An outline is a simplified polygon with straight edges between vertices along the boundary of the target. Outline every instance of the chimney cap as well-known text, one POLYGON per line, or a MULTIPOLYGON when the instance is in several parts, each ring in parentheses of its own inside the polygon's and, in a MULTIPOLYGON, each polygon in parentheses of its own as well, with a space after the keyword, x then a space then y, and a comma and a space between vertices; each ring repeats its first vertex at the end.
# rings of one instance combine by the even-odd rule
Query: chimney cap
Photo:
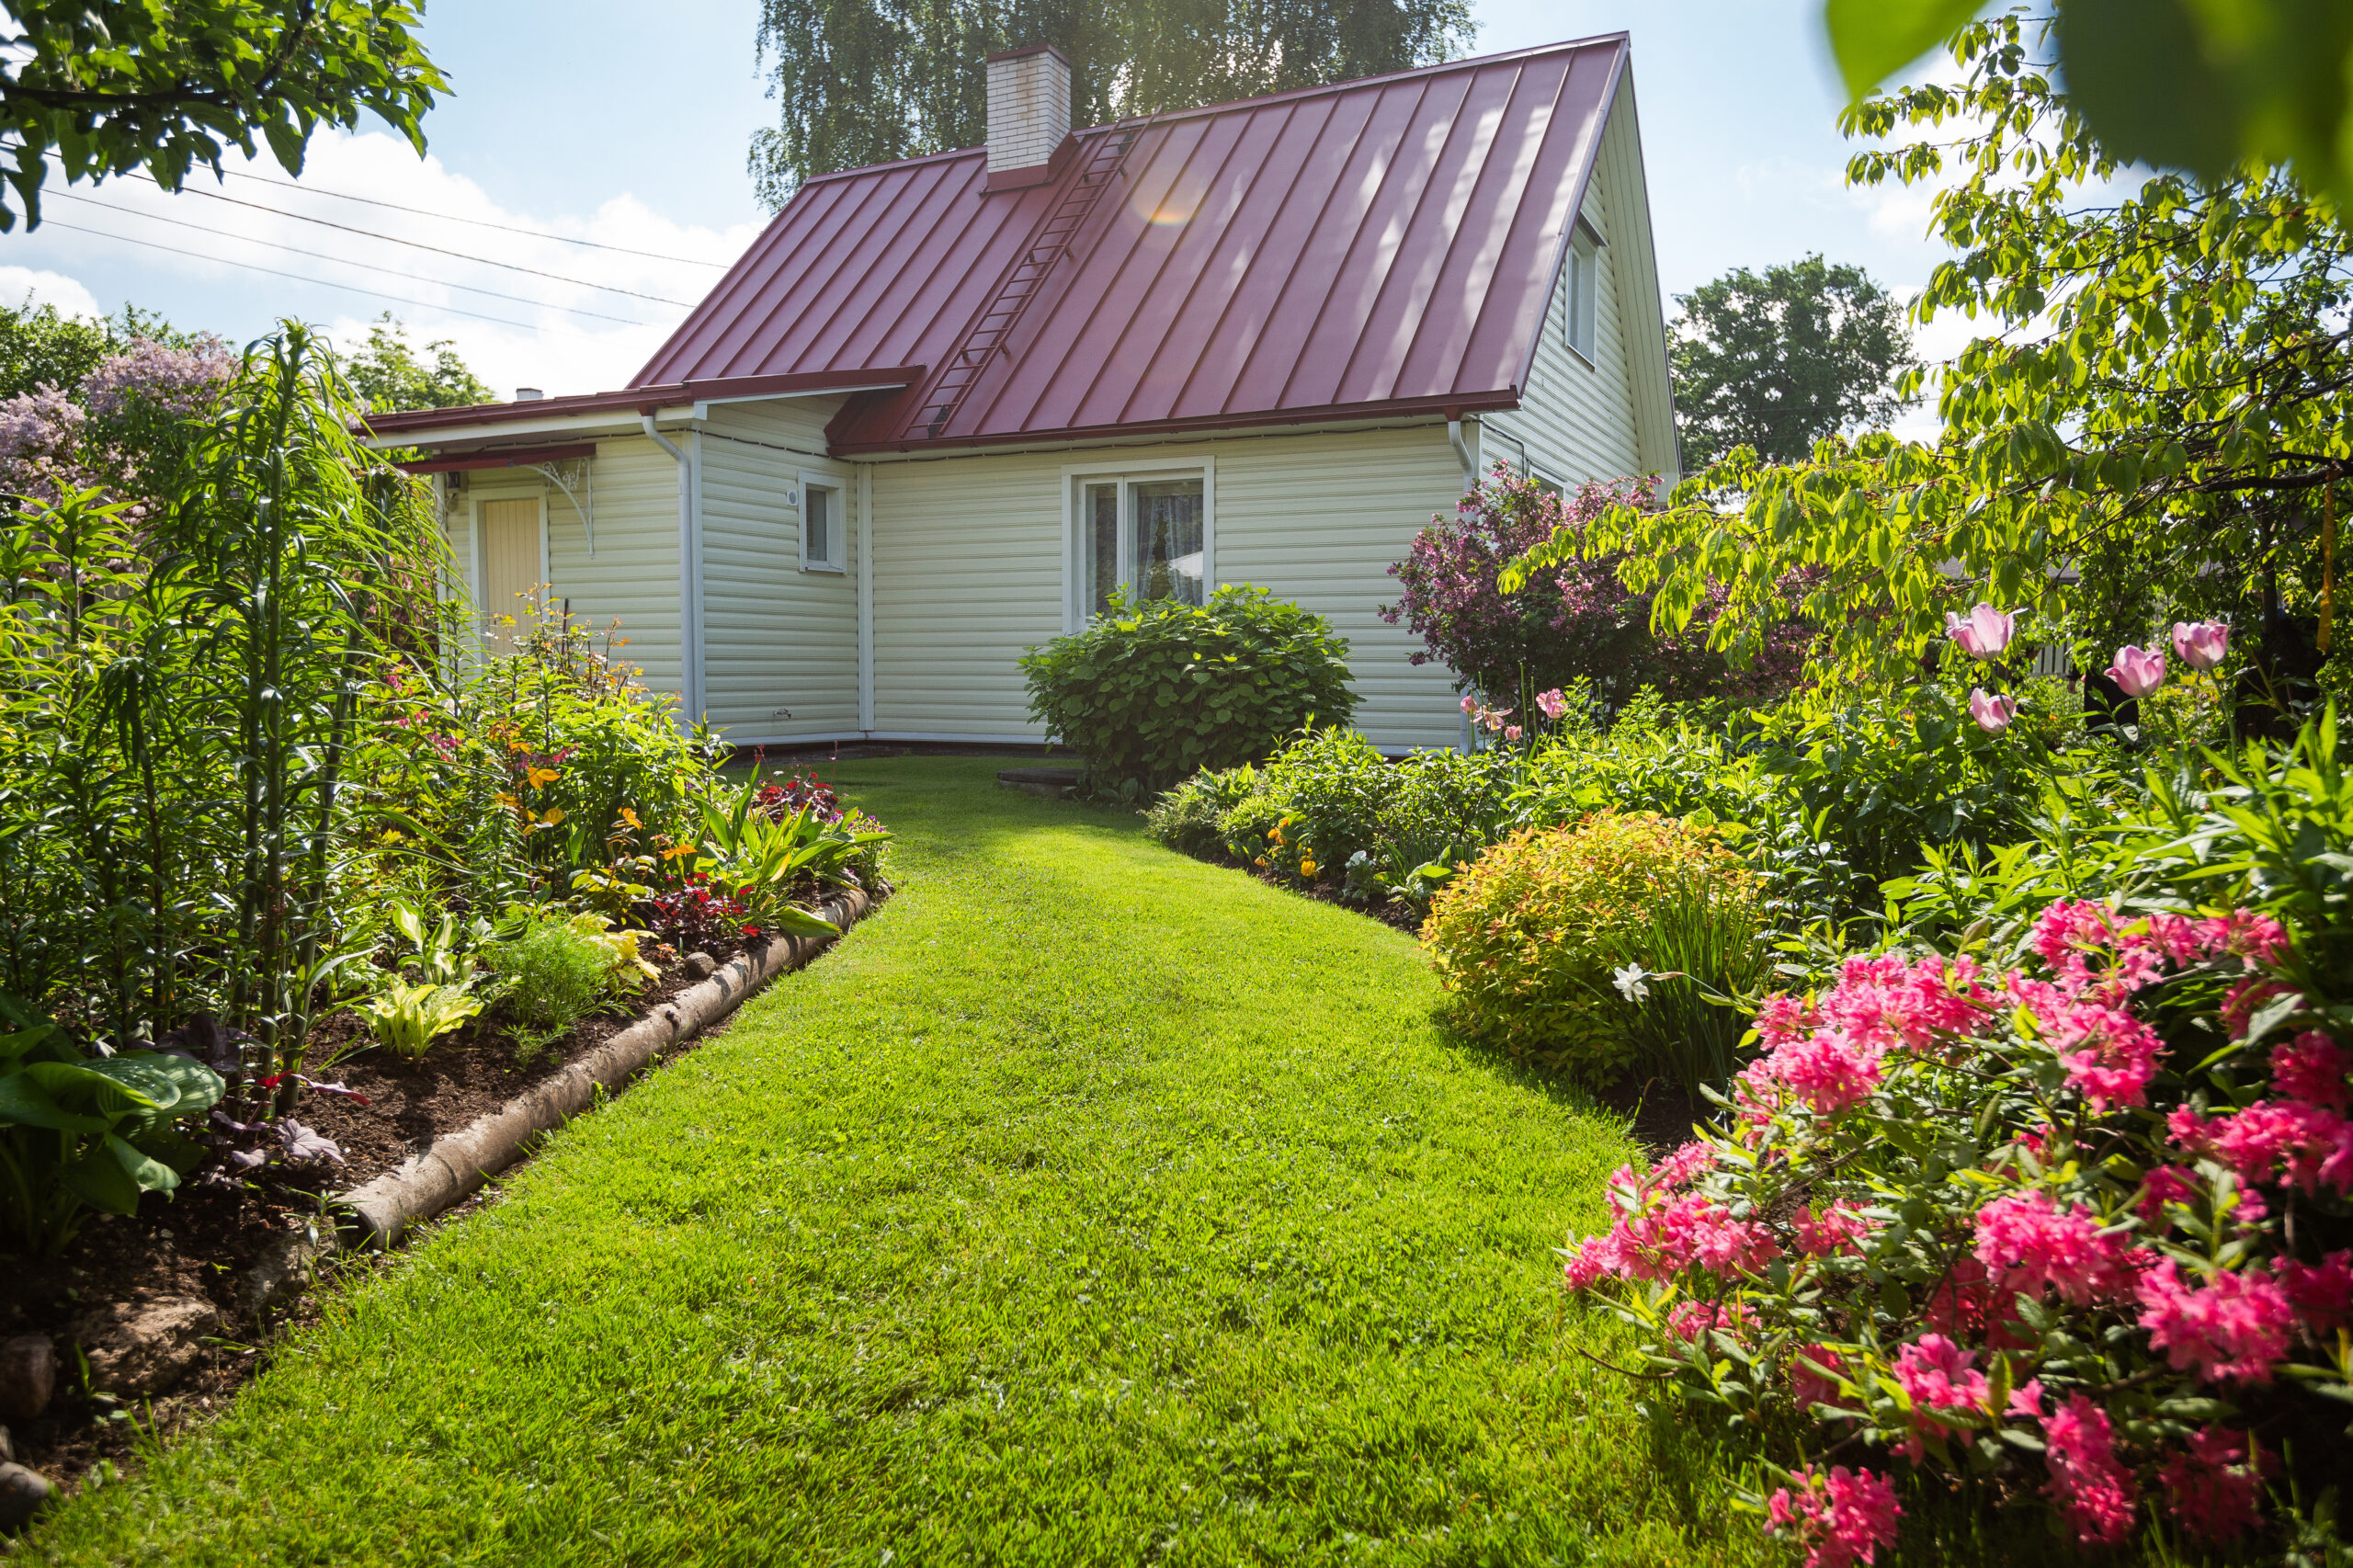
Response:
POLYGON ((983 63, 995 63, 1042 52, 1051 54, 1068 67, 1071 62, 1068 56, 1057 46, 1051 43, 1041 42, 1001 51, 985 55, 983 63))
POLYGON ((542 401, 546 395, 542 388, 526 386, 517 388, 514 401, 520 402, 542 401))

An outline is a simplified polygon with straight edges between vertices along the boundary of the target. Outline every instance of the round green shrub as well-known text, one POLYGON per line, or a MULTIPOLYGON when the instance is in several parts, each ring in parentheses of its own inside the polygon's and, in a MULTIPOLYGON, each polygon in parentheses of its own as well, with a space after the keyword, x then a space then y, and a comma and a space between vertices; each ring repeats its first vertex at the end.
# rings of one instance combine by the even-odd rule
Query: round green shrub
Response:
POLYGON ((1227 767, 1258 759, 1311 721, 1345 725, 1357 702, 1347 685, 1347 644, 1324 619, 1246 585, 1219 588, 1202 607, 1116 595, 1108 611, 1084 630, 1028 651, 1022 659, 1032 716, 1085 762, 1092 787, 1134 793, 1159 789, 1205 767, 1227 767))
POLYGON ((1507 836, 1452 880, 1433 901, 1423 936, 1462 1030, 1516 1055, 1535 1056, 1590 1082, 1605 1079, 1632 1061, 1642 1045, 1640 1021, 1613 982, 1613 971, 1652 956, 1662 913, 1687 908, 1694 890, 1706 890, 1709 907, 1725 921, 1754 922, 1755 874, 1706 827, 1649 813, 1601 812, 1567 827, 1526 829, 1507 836))
POLYGON ((1170 790, 1146 812, 1148 831, 1161 843, 1184 854, 1211 855, 1224 845, 1220 824, 1224 813, 1252 795, 1256 787, 1256 770, 1245 765, 1231 769, 1205 769, 1170 790))

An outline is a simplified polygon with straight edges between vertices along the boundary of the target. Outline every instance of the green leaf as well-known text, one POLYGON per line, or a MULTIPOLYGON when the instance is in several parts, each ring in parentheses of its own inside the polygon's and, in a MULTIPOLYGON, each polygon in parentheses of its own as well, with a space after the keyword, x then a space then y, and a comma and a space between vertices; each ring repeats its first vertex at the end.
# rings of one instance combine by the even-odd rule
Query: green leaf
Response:
POLYGON ((85 1145, 60 1173, 66 1186, 87 1205, 102 1211, 122 1215, 134 1213, 142 1188, 121 1161, 115 1156, 108 1142, 94 1142, 85 1145))
POLYGON ((1859 99, 1886 78, 1916 61, 1972 17, 1981 0, 1824 0, 1824 18, 1840 72, 1851 98, 1859 99))

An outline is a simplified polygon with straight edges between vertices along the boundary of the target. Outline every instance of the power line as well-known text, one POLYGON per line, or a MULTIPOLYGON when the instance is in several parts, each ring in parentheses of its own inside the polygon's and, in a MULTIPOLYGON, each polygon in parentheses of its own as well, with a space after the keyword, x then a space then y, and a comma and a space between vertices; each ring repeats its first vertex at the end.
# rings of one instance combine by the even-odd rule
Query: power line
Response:
POLYGON ((447 288, 478 293, 493 298, 563 311, 627 325, 645 325, 651 324, 569 306, 549 304, 541 301, 436 278, 417 277, 394 269, 222 230, 64 191, 51 191, 50 196, 237 241, 267 246, 296 255, 447 288))
POLYGON ((267 205, 194 187, 186 187, 179 193, 225 202, 384 242, 398 244, 594 290, 620 294, 682 308, 691 308, 691 303, 504 262, 338 223, 327 220, 288 212, 267 205))
POLYGON ((227 258, 199 256, 171 246, 52 220, 44 220, 43 227, 52 227, 169 253, 206 263, 232 267, 310 284, 465 316, 529 331, 556 330, 588 335, 584 329, 561 325, 545 327, 379 290, 330 281, 227 258))
POLYGON ((459 216, 274 178, 239 170, 223 170, 228 176, 278 187, 384 208, 399 211, 631 256, 724 270, 730 264, 649 252, 512 225, 459 216))

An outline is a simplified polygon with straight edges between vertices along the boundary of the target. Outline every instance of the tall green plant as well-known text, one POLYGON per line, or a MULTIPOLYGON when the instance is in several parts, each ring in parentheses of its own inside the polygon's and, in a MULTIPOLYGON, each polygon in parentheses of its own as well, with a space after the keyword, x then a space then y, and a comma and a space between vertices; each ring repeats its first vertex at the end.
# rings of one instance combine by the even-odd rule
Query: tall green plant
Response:
POLYGON ((192 460, 190 483, 162 518, 157 542, 184 555, 192 582, 196 665, 213 677, 236 790, 227 1009, 280 1068, 294 1065, 324 979, 350 954, 338 949, 334 892, 339 820, 351 810, 344 771, 361 715, 358 699, 372 656, 387 652, 385 633, 428 588, 441 549, 415 490, 380 463, 352 433, 362 408, 328 369, 327 350, 306 329, 294 324, 252 348, 192 460))
POLYGON ((272 1066, 294 1066, 322 983, 347 956, 337 907, 372 804, 348 783, 352 755, 389 723, 387 710, 361 695, 399 641, 432 632, 440 548, 415 485, 375 459, 350 433, 358 410, 307 330, 294 325, 248 349, 230 386, 189 426, 176 494, 139 506, 87 490, 21 501, 0 548, 0 952, 11 984, 76 1028, 126 1050, 202 1011, 254 1036, 272 1066))

